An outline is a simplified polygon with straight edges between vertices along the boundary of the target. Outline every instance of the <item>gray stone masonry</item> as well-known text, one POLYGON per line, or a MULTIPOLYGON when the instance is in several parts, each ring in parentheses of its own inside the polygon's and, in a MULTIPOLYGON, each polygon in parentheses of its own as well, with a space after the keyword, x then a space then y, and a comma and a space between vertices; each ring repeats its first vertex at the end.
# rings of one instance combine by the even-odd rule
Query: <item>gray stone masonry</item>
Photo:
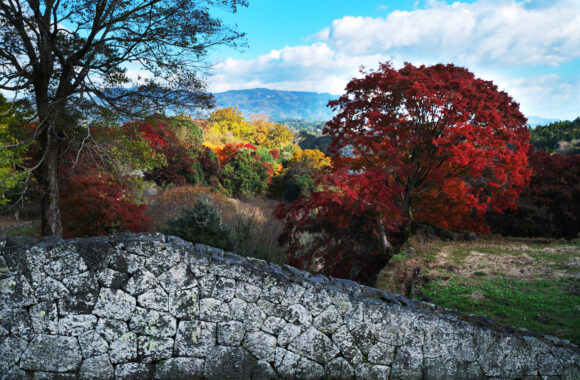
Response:
POLYGON ((161 234, 121 234, 108 237, 68 240, 54 239, 0 238, 0 379, 373 379, 580 379, 580 349, 568 342, 500 324, 483 317, 463 314, 360 285, 350 281, 312 275, 288 266, 281 267, 161 234))

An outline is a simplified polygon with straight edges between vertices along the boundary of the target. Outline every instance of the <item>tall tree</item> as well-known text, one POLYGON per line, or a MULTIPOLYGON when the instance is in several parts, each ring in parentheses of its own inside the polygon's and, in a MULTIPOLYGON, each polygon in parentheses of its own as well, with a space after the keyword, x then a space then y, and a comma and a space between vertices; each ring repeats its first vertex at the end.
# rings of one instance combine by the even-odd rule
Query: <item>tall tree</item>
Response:
POLYGON ((38 120, 35 133, 30 139, 37 140, 42 149, 41 159, 32 169, 37 169, 42 191, 42 234, 47 235, 62 235, 62 225, 59 206, 59 190, 58 177, 61 144, 75 127, 70 117, 73 110, 89 102, 118 112, 135 114, 149 108, 168 103, 182 106, 209 105, 212 99, 205 91, 205 85, 199 76, 200 70, 208 67, 203 60, 209 49, 217 45, 238 46, 244 35, 229 27, 209 12, 217 7, 234 12, 240 7, 247 6, 247 0, 36 0, 3 0, 0 4, 0 89, 31 97, 34 105, 38 120), (127 64, 145 72, 144 77, 131 78, 127 71, 127 64))
MULTIPOLYGON (((530 177, 527 157, 529 136, 525 118, 514 101, 491 82, 479 79, 466 69, 452 65, 416 66, 408 64, 397 70, 387 63, 348 84, 344 95, 328 104, 339 112, 325 127, 324 133, 332 137, 333 168, 337 171, 322 182, 324 194, 314 194, 309 200, 299 199, 292 205, 279 207, 278 216, 286 219, 287 225, 281 239, 289 244, 295 252, 299 252, 300 232, 322 232, 330 236, 341 230, 324 226, 346 225, 350 217, 358 224, 358 215, 364 215, 366 220, 367 240, 376 235, 376 251, 386 256, 392 254, 391 243, 387 233, 402 225, 403 238, 408 237, 412 220, 424 220, 451 227, 475 229, 477 220, 489 209, 502 210, 516 205, 515 200, 530 177), (318 218, 338 219, 322 224, 318 218)), ((342 248, 327 257, 326 262, 350 253, 342 248)), ((347 237, 343 234, 334 236, 339 243, 343 247, 347 237)))

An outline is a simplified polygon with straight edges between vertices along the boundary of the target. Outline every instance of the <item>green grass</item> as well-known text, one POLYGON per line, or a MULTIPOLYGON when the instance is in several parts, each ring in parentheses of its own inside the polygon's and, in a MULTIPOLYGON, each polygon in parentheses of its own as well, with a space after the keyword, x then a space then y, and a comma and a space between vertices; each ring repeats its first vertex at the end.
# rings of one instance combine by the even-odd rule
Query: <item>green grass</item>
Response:
POLYGON ((425 296, 431 298, 433 303, 441 306, 458 310, 464 312, 487 316, 504 323, 525 328, 566 339, 576 344, 580 344, 580 298, 577 294, 580 286, 580 280, 564 279, 560 281, 548 280, 521 280, 505 278, 464 278, 452 277, 448 282, 434 281, 422 286, 421 290, 425 296))

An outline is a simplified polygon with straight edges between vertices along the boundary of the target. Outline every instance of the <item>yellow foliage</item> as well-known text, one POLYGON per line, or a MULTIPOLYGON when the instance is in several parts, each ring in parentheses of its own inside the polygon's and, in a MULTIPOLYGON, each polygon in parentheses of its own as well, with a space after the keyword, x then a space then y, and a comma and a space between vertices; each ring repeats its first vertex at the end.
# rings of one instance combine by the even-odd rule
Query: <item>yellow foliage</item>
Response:
POLYGON ((330 166, 331 162, 330 158, 318 149, 309 149, 303 150, 299 148, 294 151, 293 156, 288 165, 288 167, 301 172, 310 172, 313 170, 319 170, 330 166))
POLYGON ((247 122, 237 108, 227 108, 223 109, 219 109, 209 115, 208 121, 211 127, 205 133, 204 139, 206 143, 217 145, 223 145, 231 143, 250 143, 257 146, 263 146, 270 149, 282 147, 292 143, 293 135, 291 131, 284 125, 271 122, 265 117, 258 115, 258 117, 253 117, 251 122, 247 122))

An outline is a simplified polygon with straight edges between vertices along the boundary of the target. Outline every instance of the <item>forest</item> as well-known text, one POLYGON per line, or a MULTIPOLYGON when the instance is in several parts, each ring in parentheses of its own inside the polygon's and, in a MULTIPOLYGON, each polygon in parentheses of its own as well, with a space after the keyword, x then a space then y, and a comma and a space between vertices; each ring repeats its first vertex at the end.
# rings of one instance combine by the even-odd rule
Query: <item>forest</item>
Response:
MULTIPOLYGON (((12 2, 0 5, 0 66, 0 90, 14 94, 13 100, 0 99, 0 202, 6 218, 40 220, 29 232, 46 236, 82 237, 123 232, 156 231, 317 272, 373 284, 378 271, 399 253, 421 224, 476 233, 576 239, 580 216, 578 135, 579 119, 529 129, 516 101, 490 81, 480 79, 467 69, 453 64, 393 66, 390 62, 379 63, 375 70, 361 69, 360 75, 349 81, 342 95, 328 102, 329 114, 335 115, 325 123, 291 119, 277 123, 258 113, 246 119, 237 107, 214 109, 215 101, 203 77, 206 56, 216 47, 243 48, 247 42, 245 34, 216 15, 233 14, 249 5, 246 0, 122 2, 103 0, 38 3, 12 2), (130 75, 127 65, 138 65, 148 76, 130 75), (193 109, 209 111, 207 118, 186 113, 193 109)), ((292 101, 300 103, 308 93, 287 92, 292 101)), ((234 93, 247 106, 249 90, 234 93)), ((318 94, 314 103, 325 101, 330 94, 318 94)), ((265 97, 273 91, 258 89, 265 97)))
MULTIPOLYGON (((143 118, 121 122, 102 118, 84 122, 78 120, 61 151, 58 175, 64 238, 131 232, 157 231, 247 255, 372 284, 378 271, 397 253, 421 223, 480 233, 573 239, 577 237, 580 211, 580 156, 569 150, 550 154, 546 136, 557 139, 560 147, 572 144, 579 131, 578 121, 553 123, 528 132, 523 116, 490 115, 471 106, 472 116, 489 122, 465 124, 461 110, 466 104, 456 104, 450 112, 441 108, 424 123, 392 113, 393 100, 369 97, 375 87, 393 83, 411 115, 423 115, 426 101, 438 104, 440 98, 456 92, 457 85, 468 94, 474 86, 487 85, 466 70, 449 65, 393 68, 388 64, 351 83, 346 95, 329 104, 340 113, 324 126, 324 136, 307 126, 322 123, 276 123, 259 114, 247 121, 236 108, 216 109, 204 120, 182 114, 171 116, 156 113, 143 118), (428 98, 436 85, 439 97, 428 98), (423 86, 423 93, 416 94, 417 81, 423 86), (441 86, 443 76, 453 91, 441 86), (506 125, 510 133, 497 132, 506 125), (495 116, 497 129, 489 125, 495 116), (361 114, 360 109, 373 110, 361 114)), ((27 103, 11 103, 2 98, 0 105, 1 144, 17 147, 2 150, 2 209, 7 218, 34 219, 39 218, 39 177, 21 167, 34 167, 43 153, 33 138, 36 128, 27 103)), ((510 104, 510 99, 491 88, 477 98, 493 104, 510 104)))

